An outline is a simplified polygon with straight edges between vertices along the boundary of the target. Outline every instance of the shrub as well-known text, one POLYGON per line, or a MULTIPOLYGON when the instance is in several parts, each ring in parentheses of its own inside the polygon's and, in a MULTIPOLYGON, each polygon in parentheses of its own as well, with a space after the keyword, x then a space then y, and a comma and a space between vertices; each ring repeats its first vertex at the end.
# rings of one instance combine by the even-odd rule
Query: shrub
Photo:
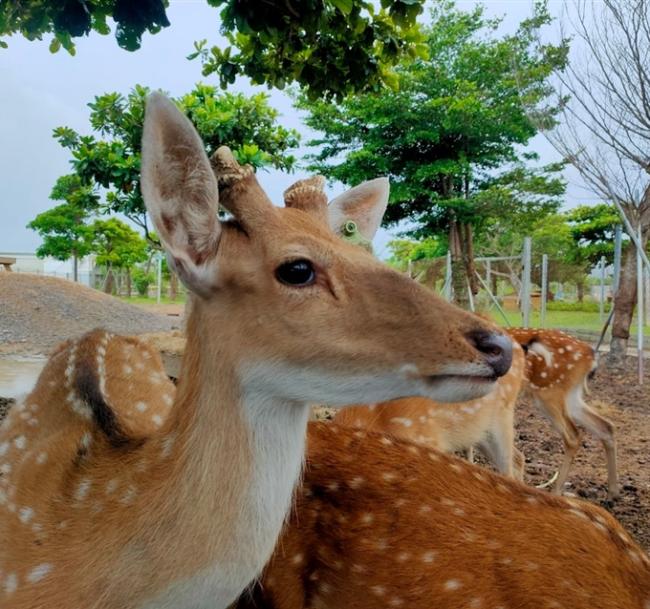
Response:
MULTIPOLYGON (((547 311, 568 311, 575 312, 596 313, 600 310, 598 302, 589 301, 579 302, 552 301, 547 303, 547 311)), ((606 301, 604 309, 608 313, 611 308, 611 303, 607 302, 606 301)))
POLYGON ((137 291, 140 296, 147 296, 149 287, 154 281, 154 277, 152 273, 148 273, 143 270, 144 269, 136 268, 132 271, 132 279, 137 291))

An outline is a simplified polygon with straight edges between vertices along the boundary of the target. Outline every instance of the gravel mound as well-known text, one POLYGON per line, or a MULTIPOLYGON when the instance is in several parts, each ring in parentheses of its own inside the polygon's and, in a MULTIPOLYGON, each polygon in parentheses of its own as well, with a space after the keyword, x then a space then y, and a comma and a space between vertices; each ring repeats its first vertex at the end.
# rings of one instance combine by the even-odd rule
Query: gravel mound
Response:
POLYGON ((178 320, 152 313, 90 288, 66 280, 36 275, 0 271, 0 352, 23 352, 46 353, 54 346, 65 339, 76 337, 94 328, 101 327, 116 333, 135 334, 170 330, 179 324, 178 320))

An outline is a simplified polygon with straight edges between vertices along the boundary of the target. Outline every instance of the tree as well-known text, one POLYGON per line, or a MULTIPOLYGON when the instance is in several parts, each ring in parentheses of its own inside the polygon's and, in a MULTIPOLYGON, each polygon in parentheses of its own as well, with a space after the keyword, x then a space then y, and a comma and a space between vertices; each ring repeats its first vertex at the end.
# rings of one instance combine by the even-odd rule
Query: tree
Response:
MULTIPOLYGON (((226 48, 208 47, 206 40, 195 43, 196 51, 189 57, 202 57, 205 74, 217 73, 223 86, 233 83, 237 75, 246 75, 256 83, 282 88, 285 83, 295 82, 307 88, 314 97, 337 96, 359 90, 377 90, 392 79, 392 67, 403 54, 415 54, 422 51, 420 34, 415 24, 424 0, 382 0, 380 11, 368 0, 274 0, 262 2, 235 0, 208 0, 208 4, 221 10, 221 31, 230 43, 226 48)), ((154 34, 170 24, 166 14, 168 0, 33 0, 29 1, 5 0, 0 5, 0 37, 19 33, 31 40, 52 34, 50 50, 56 52, 62 47, 73 55, 75 51, 74 39, 94 31, 104 35, 110 33, 108 17, 116 21, 116 36, 119 46, 128 50, 139 49, 144 31, 154 34)), ((0 46, 8 46, 1 39, 0 46)))
MULTIPOLYGON (((69 127, 60 127, 54 130, 54 136, 64 148, 69 149, 72 154, 71 164, 80 181, 91 189, 104 189, 105 197, 99 208, 100 213, 112 214, 121 213, 141 228, 150 240, 145 207, 140 190, 140 149, 145 99, 149 89, 137 85, 127 97, 116 92, 98 96, 91 104, 90 124, 96 135, 81 135, 69 127)), ((229 145, 240 163, 249 163, 257 168, 268 166, 290 170, 297 160, 288 151, 298 145, 298 133, 275 124, 279 113, 268 105, 268 98, 264 93, 248 97, 241 94, 217 93, 214 87, 199 84, 188 94, 176 101, 196 126, 210 155, 221 144, 229 145)))
POLYGON ((613 263, 614 259, 615 240, 616 226, 621 224, 620 216, 613 206, 603 203, 591 206, 581 205, 565 213, 565 217, 569 223, 574 241, 580 246, 583 256, 592 266, 597 265, 603 256, 609 264, 613 263))
POLYGON ((447 244, 446 239, 441 239, 437 237, 428 237, 420 240, 406 239, 396 239, 389 242, 388 247, 391 252, 391 257, 386 261, 389 265, 403 272, 408 272, 410 276, 421 283, 434 287, 444 270, 446 259, 447 244))
POLYGON ((99 199, 93 187, 83 183, 78 176, 73 174, 60 177, 54 187, 50 196, 52 200, 65 202, 37 215, 27 226, 37 232, 43 239, 43 243, 37 248, 37 256, 42 258, 48 256, 64 261, 73 259, 73 280, 78 282, 78 259, 87 255, 92 251, 91 237, 86 222, 92 212, 97 208, 99 199))
POLYGON ((340 105, 300 98, 299 105, 309 111, 306 124, 325 135, 310 142, 321 150, 311 157, 312 168, 349 185, 380 175, 390 175, 393 192, 385 220, 390 225, 407 219, 413 237, 446 234, 452 254, 455 297, 460 304, 468 304, 467 289, 478 292, 473 264, 473 245, 476 232, 488 227, 490 218, 524 208, 532 210, 557 208, 564 186, 555 175, 560 166, 534 167, 535 154, 520 152, 537 130, 526 114, 527 102, 545 100, 550 93, 548 78, 565 63, 566 45, 533 48, 537 30, 549 22, 549 15, 542 7, 512 35, 496 38, 497 21, 485 19, 481 6, 468 13, 456 10, 452 2, 442 1, 434 5, 431 28, 427 29, 429 58, 406 63, 399 68, 399 90, 346 98, 340 105), (515 78, 515 65, 524 67, 515 78))
POLYGON ((131 277, 130 272, 134 265, 147 260, 147 244, 140 234, 118 218, 110 218, 105 220, 97 219, 88 227, 92 237, 92 249, 96 256, 95 260, 97 265, 106 267, 107 274, 104 289, 106 293, 113 293, 114 287, 114 269, 125 269, 127 278, 127 294, 131 296, 131 277))
MULTIPOLYGON (((571 282, 576 284, 578 301, 582 302, 589 272, 593 266, 585 250, 574 237, 573 231, 566 214, 554 214, 536 223, 531 233, 533 247, 532 252, 533 269, 531 275, 531 280, 541 286, 541 267, 543 254, 548 254, 548 269, 549 277, 560 282, 571 282)), ((550 292, 550 281, 548 288, 550 292)))
MULTIPOLYGON (((546 132, 550 141, 565 159, 576 167, 585 182, 598 196, 619 206, 629 224, 626 229, 636 231, 640 227, 643 233, 642 248, 646 246, 650 232, 650 71, 647 66, 650 53, 650 12, 647 0, 604 0, 600 3, 576 0, 573 5, 572 25, 575 32, 575 54, 565 72, 557 75, 559 82, 558 96, 562 109, 562 121, 555 128, 546 132)), ((607 360, 610 365, 619 366, 624 362, 636 298, 636 252, 634 247, 628 247, 623 260, 618 291, 615 295, 611 345, 607 360)), ((543 126, 547 121, 545 108, 531 108, 530 116, 543 126)))

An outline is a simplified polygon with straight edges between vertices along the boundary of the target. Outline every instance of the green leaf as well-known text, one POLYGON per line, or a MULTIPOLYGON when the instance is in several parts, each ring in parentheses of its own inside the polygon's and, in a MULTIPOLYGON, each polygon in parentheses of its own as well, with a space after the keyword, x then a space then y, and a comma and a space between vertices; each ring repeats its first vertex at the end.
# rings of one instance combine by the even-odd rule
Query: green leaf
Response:
POLYGON ((353 0, 329 0, 329 2, 345 15, 349 15, 353 8, 354 3, 353 0))

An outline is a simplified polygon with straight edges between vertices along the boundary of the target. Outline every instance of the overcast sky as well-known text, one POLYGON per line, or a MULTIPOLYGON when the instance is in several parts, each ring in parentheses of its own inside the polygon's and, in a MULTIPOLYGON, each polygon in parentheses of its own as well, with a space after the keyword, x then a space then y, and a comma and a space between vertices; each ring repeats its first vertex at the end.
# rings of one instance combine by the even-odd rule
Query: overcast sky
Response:
MULTIPOLYGON (((76 39, 77 55, 71 58, 64 50, 52 55, 48 50, 49 38, 41 42, 30 42, 18 36, 8 39, 9 49, 0 49, 0 201, 0 252, 33 252, 40 242, 39 236, 24 227, 38 213, 53 205, 48 196, 57 177, 70 171, 68 154, 52 137, 52 130, 58 126, 68 126, 82 133, 89 133, 87 104, 97 94, 114 91, 125 93, 136 83, 165 90, 175 97, 189 91, 198 80, 217 85, 215 77, 203 79, 198 61, 189 62, 185 58, 191 51, 195 40, 206 38, 211 42, 218 42, 219 11, 208 6, 204 0, 172 0, 168 12, 172 26, 153 36, 145 35, 141 49, 133 54, 119 48, 112 34, 104 37, 93 32, 89 38, 76 39)), ((531 2, 527 0, 487 0, 487 14, 504 16, 503 30, 512 31, 531 11, 531 2)), ((289 175, 273 171, 260 173, 261 182, 273 200, 279 204, 283 189, 305 174, 301 170, 289 175)), ((305 132, 287 97, 280 92, 270 91, 272 105, 281 111, 280 123, 305 132)), ((581 187, 574 172, 568 172, 567 206, 593 201, 581 187)), ((558 158, 543 138, 537 137, 530 146, 541 154, 544 163, 558 158)), ((550 2, 553 14, 560 14, 564 2, 558 0, 550 2)), ((378 248, 381 252, 390 236, 384 231, 378 238, 378 248)), ((232 90, 252 92, 253 88, 241 81, 232 90)), ((470 8, 477 3, 470 0, 456 2, 460 8, 470 8)), ((335 185, 330 191, 337 194, 343 188, 335 185)))

